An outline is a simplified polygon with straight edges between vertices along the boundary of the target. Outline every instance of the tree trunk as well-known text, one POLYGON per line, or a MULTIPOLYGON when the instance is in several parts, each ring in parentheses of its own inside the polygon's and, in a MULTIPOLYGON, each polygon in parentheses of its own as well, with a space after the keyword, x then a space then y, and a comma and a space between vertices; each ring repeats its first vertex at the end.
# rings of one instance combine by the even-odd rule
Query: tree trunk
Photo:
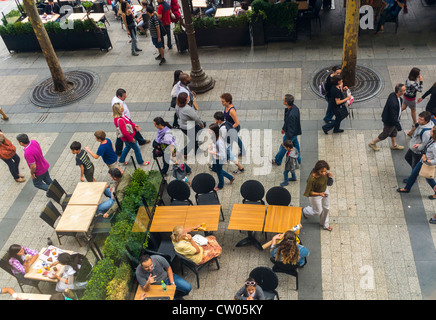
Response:
POLYGON ((60 64, 49 37, 38 13, 37 9, 33 0, 23 0, 25 11, 28 16, 34 30, 37 39, 40 45, 51 73, 54 85, 54 90, 60 92, 66 91, 68 88, 68 84, 60 64))
POLYGON ((342 69, 341 74, 344 81, 344 85, 351 87, 355 85, 356 77, 357 54, 358 44, 359 18, 360 0, 347 0, 346 11, 346 18, 344 32, 343 52, 342 63, 342 69))

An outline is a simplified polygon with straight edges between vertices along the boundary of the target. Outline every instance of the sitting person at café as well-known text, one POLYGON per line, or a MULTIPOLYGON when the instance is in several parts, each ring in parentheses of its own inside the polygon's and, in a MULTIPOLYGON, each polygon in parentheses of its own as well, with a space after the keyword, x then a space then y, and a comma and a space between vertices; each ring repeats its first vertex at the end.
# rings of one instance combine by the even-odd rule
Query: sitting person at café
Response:
POLYGON ((176 285, 175 297, 187 296, 192 289, 192 286, 185 280, 173 273, 171 266, 165 258, 159 255, 142 255, 139 260, 139 264, 136 270, 136 276, 139 286, 146 292, 150 291, 150 285, 161 285, 161 281, 168 285, 176 285))
POLYGON ((54 0, 48 0, 48 5, 47 3, 44 9, 44 15, 51 15, 58 14, 60 13, 60 9, 59 5, 54 3, 54 0))
POLYGON ((11 267, 11 270, 15 277, 20 278, 20 281, 27 283, 33 283, 33 281, 24 278, 24 275, 29 272, 31 265, 38 259, 39 255, 37 251, 28 248, 17 244, 12 244, 8 250, 9 259, 8 261, 11 267))
POLYGON ((382 33, 385 22, 390 21, 397 17, 399 13, 404 6, 404 0, 389 0, 385 1, 387 2, 386 6, 380 15, 380 17, 377 26, 376 33, 382 33))
POLYGON ((222 249, 216 240, 215 236, 206 236, 207 244, 203 245, 198 245, 190 234, 194 229, 197 229, 201 226, 199 225, 195 227, 187 228, 182 228, 184 227, 179 225, 174 227, 171 235, 171 239, 174 246, 175 251, 179 254, 194 262, 195 264, 199 265, 203 264, 212 259, 221 255, 222 249))
POLYGON ((77 253, 71 254, 68 253, 60 253, 58 257, 58 261, 53 262, 49 267, 53 267, 61 263, 64 267, 61 276, 57 275, 56 273, 49 277, 52 279, 57 279, 58 281, 56 284, 56 292, 65 292, 66 289, 78 289, 85 288, 87 282, 75 282, 75 279, 79 270, 80 270, 82 261, 86 257, 81 254, 77 253))
POLYGON ((297 265, 299 267, 303 267, 306 263, 306 258, 310 253, 308 249, 301 245, 297 243, 297 236, 293 231, 289 230, 283 234, 279 234, 275 235, 272 239, 271 252, 271 257, 275 258, 275 260, 281 262, 285 264, 297 265))
POLYGON ((112 187, 107 186, 103 194, 110 199, 103 202, 98 206, 96 211, 97 215, 103 215, 104 218, 107 218, 118 210, 118 204, 116 199, 121 203, 124 197, 124 193, 127 186, 130 184, 131 178, 130 174, 126 173, 122 173, 119 168, 113 168, 108 171, 110 176, 115 182, 112 187))
POLYGON ((265 297, 262 289, 253 278, 249 277, 245 282, 245 285, 237 291, 239 292, 235 293, 234 300, 265 300, 265 297))
POLYGON ((240 5, 240 8, 237 9, 235 13, 237 17, 238 16, 243 15, 249 10, 249 6, 248 2, 244 1, 242 1, 240 5))

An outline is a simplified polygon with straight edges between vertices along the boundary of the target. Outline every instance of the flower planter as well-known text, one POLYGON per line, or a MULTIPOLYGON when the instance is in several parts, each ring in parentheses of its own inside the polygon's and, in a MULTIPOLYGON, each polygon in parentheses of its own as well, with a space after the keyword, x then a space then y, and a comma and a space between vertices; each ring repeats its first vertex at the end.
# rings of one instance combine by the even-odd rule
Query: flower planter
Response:
MULTIPOLYGON (((220 47, 239 46, 247 46, 251 44, 249 27, 248 25, 244 27, 226 28, 222 28, 200 29, 195 30, 195 36, 197 47, 216 46, 220 47)), ((185 32, 180 32, 182 33, 175 34, 176 44, 179 52, 181 53, 189 49, 188 44, 187 36, 185 32)))
MULTIPOLYGON (((102 29, 102 32, 81 32, 59 33, 50 33, 49 36, 55 50, 68 50, 87 49, 96 48, 107 51, 112 48, 110 39, 106 29, 102 29)), ((16 52, 26 52, 41 51, 40 45, 34 34, 26 34, 16 35, 2 34, 1 36, 9 52, 13 51, 16 52)))
POLYGON ((272 25, 264 25, 264 30, 265 42, 275 42, 288 41, 292 41, 292 42, 296 41, 297 37, 296 31, 294 31, 290 32, 288 28, 281 27, 272 25))

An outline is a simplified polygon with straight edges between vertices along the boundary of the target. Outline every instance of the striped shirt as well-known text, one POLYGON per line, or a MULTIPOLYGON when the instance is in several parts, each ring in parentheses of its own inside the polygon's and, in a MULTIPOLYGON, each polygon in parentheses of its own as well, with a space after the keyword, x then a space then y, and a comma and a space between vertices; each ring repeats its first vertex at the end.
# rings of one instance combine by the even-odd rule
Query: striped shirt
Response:
POLYGON ((154 13, 148 22, 149 24, 149 30, 152 38, 158 38, 157 26, 158 27, 160 26, 159 21, 156 15, 154 13))

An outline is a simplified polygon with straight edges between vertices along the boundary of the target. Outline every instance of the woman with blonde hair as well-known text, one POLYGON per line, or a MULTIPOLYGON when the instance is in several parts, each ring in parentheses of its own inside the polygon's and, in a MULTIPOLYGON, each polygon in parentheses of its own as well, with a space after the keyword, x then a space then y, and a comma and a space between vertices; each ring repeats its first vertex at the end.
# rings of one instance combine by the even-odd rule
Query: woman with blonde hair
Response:
POLYGON ((117 128, 117 136, 126 144, 119 159, 119 163, 123 163, 127 165, 126 157, 131 148, 133 149, 135 154, 136 159, 139 165, 147 165, 150 163, 144 161, 141 154, 138 143, 135 139, 135 129, 140 132, 140 127, 132 122, 129 118, 123 115, 124 109, 122 103, 115 103, 112 108, 113 108, 113 115, 115 127, 117 128))
POLYGON ((306 258, 310 253, 308 249, 301 245, 297 243, 297 236, 293 231, 289 230, 282 234, 278 234, 274 236, 272 240, 271 251, 271 255, 276 261, 280 261, 284 264, 298 265, 300 267, 304 266, 306 262, 306 258))
POLYGON ((203 264, 212 259, 221 255, 222 249, 216 240, 215 236, 206 236, 207 244, 199 245, 195 242, 193 238, 189 233, 196 229, 197 229, 201 226, 199 225, 195 227, 185 228, 180 225, 174 227, 171 235, 171 239, 174 246, 174 248, 177 253, 182 255, 196 264, 199 265, 203 264))

